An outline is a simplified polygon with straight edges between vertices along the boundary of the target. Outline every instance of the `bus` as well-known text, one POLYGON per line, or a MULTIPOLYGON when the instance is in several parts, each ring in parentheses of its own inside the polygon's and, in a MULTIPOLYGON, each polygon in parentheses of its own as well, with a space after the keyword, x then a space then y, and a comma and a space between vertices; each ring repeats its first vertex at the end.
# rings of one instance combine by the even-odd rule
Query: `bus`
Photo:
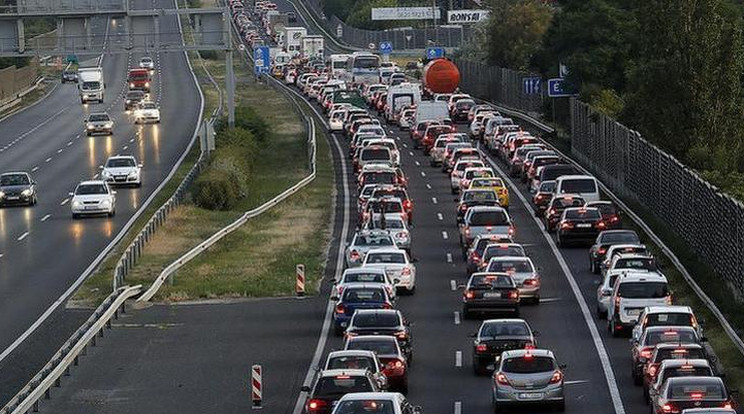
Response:
POLYGON ((327 66, 331 68, 333 77, 337 79, 346 79, 346 68, 347 62, 351 55, 345 54, 331 54, 327 62, 327 66))
POLYGON ((347 82, 352 84, 371 83, 380 83, 379 72, 380 62, 381 60, 379 56, 368 52, 355 52, 347 59, 346 72, 346 78, 347 82))

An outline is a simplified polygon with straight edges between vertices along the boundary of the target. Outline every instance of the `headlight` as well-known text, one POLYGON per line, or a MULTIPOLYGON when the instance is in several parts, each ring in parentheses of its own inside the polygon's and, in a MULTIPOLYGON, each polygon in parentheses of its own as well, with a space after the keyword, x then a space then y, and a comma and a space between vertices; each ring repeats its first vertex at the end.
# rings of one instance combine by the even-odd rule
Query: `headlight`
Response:
POLYGON ((90 124, 86 127, 89 129, 93 129, 96 127, 92 124, 90 124))
POLYGON ((74 202, 73 200, 72 206, 75 208, 79 208, 83 206, 83 203, 81 201, 75 200, 74 202))
POLYGON ((31 189, 26 189, 24 190, 23 190, 21 194, 26 197, 30 196, 32 193, 31 189))
POLYGON ((135 171, 128 173, 128 178, 136 178, 138 177, 138 173, 135 171))
POLYGON ((110 207, 111 203, 110 200, 103 200, 101 203, 103 207, 107 208, 110 207))

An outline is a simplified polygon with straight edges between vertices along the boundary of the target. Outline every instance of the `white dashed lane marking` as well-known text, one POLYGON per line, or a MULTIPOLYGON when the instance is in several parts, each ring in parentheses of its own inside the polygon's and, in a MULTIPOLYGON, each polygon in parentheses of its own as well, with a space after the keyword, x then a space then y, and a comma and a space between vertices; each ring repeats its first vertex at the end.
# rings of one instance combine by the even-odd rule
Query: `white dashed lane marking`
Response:
POLYGON ((25 232, 16 239, 19 241, 21 241, 25 239, 29 234, 29 232, 25 232))
POLYGON ((43 222, 49 219, 52 216, 49 214, 45 215, 41 220, 41 222, 43 222))
POLYGON ((62 204, 59 204, 63 206, 69 202, 69 198, 65 198, 61 203, 62 204))

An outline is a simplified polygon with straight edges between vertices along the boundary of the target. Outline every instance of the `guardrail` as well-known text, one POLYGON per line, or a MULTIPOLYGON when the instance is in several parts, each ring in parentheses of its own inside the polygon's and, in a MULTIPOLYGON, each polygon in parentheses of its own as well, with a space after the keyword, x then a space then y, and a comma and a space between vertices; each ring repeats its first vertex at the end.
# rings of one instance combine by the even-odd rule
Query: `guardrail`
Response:
MULTIPOLYGON (((113 289, 124 284, 127 276, 142 254, 145 246, 152 238, 157 229, 164 224, 169 214, 182 203, 188 188, 198 176, 205 166, 208 158, 206 151, 202 148, 199 157, 172 195, 151 217, 138 234, 125 250, 117 263, 113 273, 113 289)), ((198 58, 211 84, 218 90, 219 98, 219 104, 207 122, 210 129, 223 111, 223 91, 207 68, 202 57, 197 51, 198 58)))
MULTIPOLYGON (((713 301, 702 289, 675 254, 650 227, 644 222, 640 216, 610 190, 602 181, 598 180, 601 190, 637 224, 662 251, 680 273, 697 296, 713 314, 721 325, 724 331, 744 357, 744 342, 713 301)), ((544 132, 552 133, 554 129, 529 115, 519 111, 489 102, 499 110, 506 114, 523 120, 540 130, 544 132)), ((585 174, 593 175, 589 170, 548 142, 543 140, 545 144, 585 174)))
POLYGON ((49 361, 10 401, 0 412, 0 414, 23 414, 32 409, 36 413, 39 409, 39 400, 43 398, 50 399, 50 388, 60 386, 62 376, 70 376, 70 365, 78 365, 79 355, 86 355, 88 344, 96 347, 96 337, 103 337, 105 328, 111 328, 111 320, 119 318, 119 312, 125 313, 127 300, 139 294, 141 290, 141 285, 122 287, 111 293, 80 328, 70 337, 49 361))

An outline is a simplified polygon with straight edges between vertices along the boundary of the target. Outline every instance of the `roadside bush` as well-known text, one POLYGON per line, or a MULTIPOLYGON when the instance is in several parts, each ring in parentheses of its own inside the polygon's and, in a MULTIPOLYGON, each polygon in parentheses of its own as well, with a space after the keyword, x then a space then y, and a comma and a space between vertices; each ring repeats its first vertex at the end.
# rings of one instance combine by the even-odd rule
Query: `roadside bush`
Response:
POLYGON ((230 177, 230 174, 222 170, 211 169, 200 176, 194 183, 192 192, 194 203, 200 207, 209 210, 229 210, 236 205, 240 197, 240 189, 238 183, 230 177))
POLYGON ((198 52, 202 59, 209 60, 218 60, 218 56, 217 51, 213 50, 203 50, 198 52))
POLYGON ((259 142, 266 141, 270 133, 269 124, 251 107, 245 106, 236 107, 235 122, 236 128, 243 128, 251 132, 259 142))

